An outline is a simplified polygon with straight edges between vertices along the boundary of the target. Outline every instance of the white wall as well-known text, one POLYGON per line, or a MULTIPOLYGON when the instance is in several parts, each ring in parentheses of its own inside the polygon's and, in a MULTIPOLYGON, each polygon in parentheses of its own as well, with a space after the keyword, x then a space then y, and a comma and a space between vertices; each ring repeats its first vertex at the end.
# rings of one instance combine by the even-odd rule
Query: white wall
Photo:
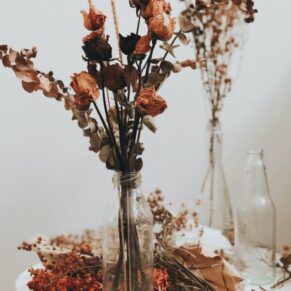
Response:
MULTIPOLYGON (((35 256, 15 250, 18 243, 36 234, 52 235, 68 231, 78 231, 85 227, 98 227, 104 206, 111 195, 111 173, 105 170, 98 157, 87 150, 88 142, 73 122, 69 113, 65 112, 61 105, 38 94, 29 95, 23 92, 19 83, 11 71, 0 68, 1 99, 0 116, 0 291, 14 290, 13 283, 18 273, 35 261, 35 256)), ((290 221, 291 167, 291 135, 290 131, 291 117, 291 63, 290 0, 261 0, 256 2, 260 11, 255 24, 251 25, 251 31, 241 73, 232 94, 228 97, 223 115, 223 124, 225 137, 224 163, 233 201, 240 195, 246 151, 250 148, 263 147, 266 152, 266 160, 272 194, 277 206, 278 220, 278 239, 280 244, 291 243, 290 221)), ((188 70, 171 78, 160 93, 168 100, 169 110, 157 119, 159 130, 155 136, 149 133, 144 133, 144 141, 146 145, 144 175, 144 192, 148 193, 158 186, 164 190, 168 200, 177 203, 190 200, 198 189, 206 166, 206 118, 199 76, 188 70)), ((35 45, 40 49, 36 65, 43 70, 54 70, 57 77, 69 81, 69 75, 84 68, 84 64, 81 60, 81 39, 86 32, 82 27, 79 12, 86 4, 85 0, 74 1, 44 0, 8 1, 0 0, 0 43, 7 43, 18 49, 35 45)), ((135 27, 135 23, 129 16, 130 10, 119 0, 121 32, 125 34, 129 27, 135 27)), ((96 1, 100 7, 110 15, 109 1, 96 1)), ((191 49, 179 50, 180 56, 190 55, 191 49)), ((106 26, 111 34, 112 28, 111 23, 106 26)))

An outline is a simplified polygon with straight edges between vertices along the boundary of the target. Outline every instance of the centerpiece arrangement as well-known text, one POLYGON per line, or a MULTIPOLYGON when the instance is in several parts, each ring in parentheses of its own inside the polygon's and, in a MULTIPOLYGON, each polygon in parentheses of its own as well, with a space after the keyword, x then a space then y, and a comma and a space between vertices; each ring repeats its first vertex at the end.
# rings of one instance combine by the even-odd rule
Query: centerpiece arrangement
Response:
POLYGON ((83 38, 83 59, 88 70, 73 74, 70 89, 60 80, 55 79, 53 72, 45 73, 35 68, 33 61, 37 53, 36 48, 16 51, 5 45, 0 46, 0 56, 4 66, 12 69, 16 75, 22 82, 23 89, 28 92, 40 91, 46 96, 64 102, 65 108, 73 113, 73 120, 77 121, 84 134, 90 141, 90 150, 99 154, 100 160, 105 163, 107 169, 114 171, 114 184, 116 192, 115 202, 116 208, 110 209, 111 215, 104 226, 103 241, 103 290, 152 290, 153 250, 153 218, 140 189, 141 178, 140 174, 143 164, 141 157, 144 147, 141 141, 141 134, 144 126, 155 132, 154 117, 162 113, 167 107, 167 102, 156 92, 171 73, 181 71, 181 66, 178 62, 174 64, 166 60, 168 54, 174 55, 174 43, 178 38, 183 39, 180 32, 175 34, 174 40, 169 43, 175 32, 176 19, 171 16, 171 6, 166 0, 130 1, 130 6, 136 10, 137 22, 136 30, 127 36, 119 35, 116 5, 115 1, 111 1, 119 50, 119 58, 113 58, 109 37, 105 32, 106 15, 94 7, 93 2, 89 0, 89 12, 82 11, 85 28, 91 32, 83 38), (160 42, 160 48, 166 52, 159 58, 154 58, 155 50, 160 42), (148 31, 146 35, 139 35, 142 20, 144 20, 148 31), (97 117, 92 117, 94 109, 97 117))
MULTIPOLYGON (((66 110, 70 111, 90 143, 89 149, 97 154, 108 170, 113 170, 114 199, 102 226, 102 237, 89 233, 79 237, 59 237, 49 240, 39 238, 32 243, 25 243, 19 248, 37 251, 44 268, 30 271, 32 279, 27 286, 32 290, 125 290, 212 290, 240 290, 242 279, 228 262, 222 250, 206 254, 201 244, 204 230, 199 228, 198 217, 203 224, 220 229, 227 235, 232 229, 232 217, 226 183, 220 160, 220 115, 224 99, 231 89, 232 81, 229 70, 234 51, 241 47, 240 28, 243 21, 252 22, 256 11, 253 0, 185 0, 187 8, 179 17, 180 30, 175 33, 176 21, 172 16, 170 4, 165 0, 130 0, 129 4, 136 12, 136 29, 126 36, 119 33, 116 3, 111 0, 119 56, 114 58, 110 39, 105 30, 107 16, 95 8, 93 1, 89 0, 89 11, 82 11, 84 26, 90 32, 83 39, 82 49, 86 70, 72 75, 70 87, 66 86, 63 81, 56 79, 53 72, 44 73, 35 67, 33 61, 37 54, 37 48, 16 51, 6 45, 0 45, 0 58, 4 66, 11 69, 21 81, 23 89, 30 93, 40 91, 45 96, 63 102, 66 110), (141 190, 141 172, 143 165, 142 155, 144 148, 142 141, 142 132, 145 127, 156 133, 154 118, 166 110, 167 102, 157 92, 172 72, 177 73, 184 67, 199 68, 207 95, 210 115, 210 164, 202 188, 211 206, 206 220, 195 212, 184 210, 175 215, 164 206, 162 193, 158 190, 146 200, 141 190), (190 60, 170 62, 167 57, 174 54, 177 39, 183 44, 189 44, 185 33, 193 34, 196 52, 196 60, 190 60), (196 243, 190 246, 176 246, 172 240, 173 234, 189 229, 189 214, 194 222, 194 227, 198 233, 196 243), (217 176, 222 190, 221 195, 215 195, 217 176), (140 27, 144 21, 148 32, 142 36, 140 27), (165 51, 160 57, 155 56, 157 47, 165 51), (154 227, 159 229, 154 234, 154 227)), ((290 257, 289 251, 282 261, 284 270, 288 272, 290 257)))

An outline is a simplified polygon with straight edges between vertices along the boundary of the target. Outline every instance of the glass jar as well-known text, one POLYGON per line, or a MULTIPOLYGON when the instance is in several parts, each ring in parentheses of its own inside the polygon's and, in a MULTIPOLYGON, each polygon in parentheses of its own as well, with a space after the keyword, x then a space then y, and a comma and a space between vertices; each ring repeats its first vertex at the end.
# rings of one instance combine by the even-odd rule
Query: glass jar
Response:
POLYGON ((263 151, 249 151, 246 164, 245 173, 245 187, 243 195, 239 202, 237 210, 235 228, 235 259, 237 267, 245 279, 249 280, 251 284, 262 285, 269 284, 273 282, 275 278, 276 222, 276 216, 275 207, 270 195, 265 166, 263 159, 263 151))
POLYGON ((199 213, 200 224, 219 230, 232 241, 233 239, 233 217, 228 188, 222 163, 222 144, 223 138, 220 125, 216 123, 216 126, 209 125, 209 134, 210 138, 209 147, 209 164, 202 185, 200 195, 196 202, 199 213))
POLYGON ((103 290, 108 291, 137 291, 141 290, 148 291, 152 290, 153 260, 153 216, 144 196, 141 189, 141 173, 116 173, 113 178, 114 190, 114 195, 112 203, 108 208, 103 225, 103 290))

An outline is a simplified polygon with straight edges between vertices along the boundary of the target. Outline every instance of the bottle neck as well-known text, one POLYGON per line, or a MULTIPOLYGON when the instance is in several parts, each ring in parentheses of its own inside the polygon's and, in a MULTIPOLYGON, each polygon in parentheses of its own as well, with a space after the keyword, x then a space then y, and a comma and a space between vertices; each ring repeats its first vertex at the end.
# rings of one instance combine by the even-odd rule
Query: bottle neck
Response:
POLYGON ((141 187, 142 180, 142 176, 140 172, 134 172, 128 173, 120 172, 116 172, 113 176, 113 183, 117 189, 136 189, 140 187, 141 187))
POLYGON ((249 151, 246 164, 245 171, 245 175, 246 179, 245 184, 245 192, 246 196, 250 198, 255 197, 270 196, 269 188, 267 178, 266 170, 263 158, 263 150, 257 151, 249 151))
POLYGON ((211 164, 220 163, 222 155, 223 136, 222 133, 220 125, 212 126, 210 123, 209 128, 209 148, 210 162, 211 164))

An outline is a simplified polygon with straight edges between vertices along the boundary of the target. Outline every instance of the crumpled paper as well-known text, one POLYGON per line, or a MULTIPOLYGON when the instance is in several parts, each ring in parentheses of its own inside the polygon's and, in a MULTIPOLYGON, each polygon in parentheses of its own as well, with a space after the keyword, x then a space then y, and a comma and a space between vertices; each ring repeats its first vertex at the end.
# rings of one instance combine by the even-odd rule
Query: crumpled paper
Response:
POLYGON ((203 278, 211 284, 215 291, 236 291, 240 290, 241 283, 243 279, 240 276, 233 266, 220 256, 216 254, 208 254, 204 251, 203 251, 199 245, 189 247, 180 247, 174 250, 175 256, 185 265, 194 272, 199 272, 203 278))

